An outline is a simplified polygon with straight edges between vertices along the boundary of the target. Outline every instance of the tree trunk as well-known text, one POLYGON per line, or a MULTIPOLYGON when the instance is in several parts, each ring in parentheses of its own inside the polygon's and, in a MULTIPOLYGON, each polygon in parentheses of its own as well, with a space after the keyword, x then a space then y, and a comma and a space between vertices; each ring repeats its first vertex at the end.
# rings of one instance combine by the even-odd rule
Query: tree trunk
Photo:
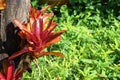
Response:
POLYGON ((7 7, 6 7, 5 11, 2 12, 1 19, 0 34, 2 41, 5 41, 6 39, 6 33, 5 32, 7 25, 11 23, 14 19, 18 19, 23 22, 26 21, 27 21, 28 17, 29 8, 30 4, 30 0, 6 0, 7 7))
MULTIPOLYGON (((28 20, 29 16, 29 14, 28 16, 29 12, 30 0, 6 0, 6 9, 2 11, 1 10, 0 21, 1 21, 0 24, 0 54, 3 53, 7 53, 8 55, 9 56, 10 56, 14 53, 20 50, 20 38, 16 32, 15 25, 11 22, 15 19, 17 19, 21 21, 22 22, 26 22, 28 20)), ((15 59, 15 63, 19 64, 17 63, 19 63, 19 59, 15 59)))

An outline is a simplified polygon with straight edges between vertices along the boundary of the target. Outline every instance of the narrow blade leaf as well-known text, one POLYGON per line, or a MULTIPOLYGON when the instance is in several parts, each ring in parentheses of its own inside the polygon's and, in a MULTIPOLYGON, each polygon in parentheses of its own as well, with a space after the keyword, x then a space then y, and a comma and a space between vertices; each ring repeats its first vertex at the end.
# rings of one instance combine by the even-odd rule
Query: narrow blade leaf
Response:
POLYGON ((14 66, 14 62, 12 61, 11 60, 8 68, 7 76, 7 80, 13 80, 13 76, 15 67, 14 66))
POLYGON ((0 72, 0 80, 6 80, 4 75, 0 72))
POLYGON ((59 52, 43 52, 39 54, 39 58, 40 57, 48 55, 52 55, 60 57, 64 57, 64 54, 63 54, 59 52))
POLYGON ((26 47, 21 50, 15 53, 8 58, 8 60, 12 60, 17 57, 27 52, 29 52, 29 49, 26 47))

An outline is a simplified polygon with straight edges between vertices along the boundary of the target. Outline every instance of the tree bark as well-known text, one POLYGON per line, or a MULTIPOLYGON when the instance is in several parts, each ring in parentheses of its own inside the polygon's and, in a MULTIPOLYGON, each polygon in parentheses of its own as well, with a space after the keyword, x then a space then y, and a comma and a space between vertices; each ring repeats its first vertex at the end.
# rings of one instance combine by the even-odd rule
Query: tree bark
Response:
MULTIPOLYGON (((0 24, 0 54, 5 53, 9 54, 7 55, 10 56, 14 53, 20 50, 20 40, 21 40, 17 33, 16 32, 15 25, 11 22, 15 19, 17 19, 21 21, 22 22, 26 22, 28 20, 29 16, 28 13, 29 15, 30 0, 6 0, 6 9, 2 11, 1 10, 0 21, 1 21, 0 24)), ((17 58, 14 60, 16 65, 19 63, 20 56, 19 59, 17 58)))
POLYGON ((29 8, 30 4, 30 0, 6 0, 6 6, 7 4, 5 11, 2 11, 1 19, 0 34, 2 41, 6 41, 6 35, 5 31, 7 27, 7 25, 11 23, 14 19, 17 19, 21 21, 22 22, 27 21, 28 17, 29 8))

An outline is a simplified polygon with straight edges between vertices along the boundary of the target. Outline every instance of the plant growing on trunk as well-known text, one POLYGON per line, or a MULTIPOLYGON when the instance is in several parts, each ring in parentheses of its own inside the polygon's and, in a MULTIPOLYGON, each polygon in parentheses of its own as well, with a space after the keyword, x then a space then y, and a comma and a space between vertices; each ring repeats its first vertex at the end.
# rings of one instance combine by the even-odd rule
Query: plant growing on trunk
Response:
POLYGON ((60 35, 67 31, 65 30, 63 30, 59 32, 55 32, 54 29, 56 28, 57 24, 57 23, 53 21, 53 13, 45 13, 45 11, 51 6, 47 6, 40 10, 38 10, 34 8, 30 7, 29 16, 29 20, 26 24, 25 22, 22 23, 18 20, 16 19, 12 22, 19 28, 20 32, 19 30, 18 34, 21 38, 20 51, 14 53, 10 56, 9 56, 1 61, 3 64, 2 63, 2 68, 0 72, 0 79, 5 80, 19 80, 22 75, 25 71, 31 72, 32 70, 30 66, 31 61, 35 60, 33 59, 38 59, 40 57, 48 55, 53 55, 63 57, 65 56, 62 53, 58 52, 46 52, 45 49, 46 48, 57 42, 61 40, 61 39, 60 35), (20 56, 22 56, 20 60, 19 66, 15 67, 15 63, 13 59, 18 59, 16 58, 20 56))

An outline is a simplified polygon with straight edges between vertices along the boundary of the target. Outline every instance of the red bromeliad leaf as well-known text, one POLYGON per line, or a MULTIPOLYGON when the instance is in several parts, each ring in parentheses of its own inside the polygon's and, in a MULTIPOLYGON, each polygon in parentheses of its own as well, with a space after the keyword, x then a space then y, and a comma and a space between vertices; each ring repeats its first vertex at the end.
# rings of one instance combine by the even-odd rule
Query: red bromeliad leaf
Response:
POLYGON ((9 63, 7 75, 7 80, 13 80, 14 71, 15 67, 14 68, 14 63, 15 62, 11 61, 9 63))
POLYGON ((1 64, 0 65, 1 66, 3 67, 1 68, 0 69, 0 73, 4 75, 2 76, 5 76, 6 79, 8 68, 8 61, 6 59, 8 58, 3 59, 0 63, 3 63, 1 64))
POLYGON ((39 40, 34 33, 29 33, 31 32, 24 31, 24 34, 26 34, 26 38, 25 39, 27 38, 27 41, 30 43, 28 44, 34 45, 38 43, 39 41, 37 40, 39 40))
POLYGON ((24 69, 21 69, 17 70, 17 71, 14 77, 16 79, 14 80, 19 80, 20 76, 21 77, 25 70, 24 69))
POLYGON ((22 24, 19 20, 15 19, 13 21, 16 25, 17 26, 21 29, 23 29, 24 28, 22 24))
POLYGON ((21 50, 15 53, 9 57, 7 59, 7 64, 3 71, 3 72, 0 73, 0 80, 19 80, 23 73, 25 71, 29 68, 28 64, 27 67, 23 65, 24 66, 21 66, 15 70, 14 62, 12 62, 12 60, 21 55, 25 53, 30 53, 31 58, 29 59, 33 59, 31 61, 34 59, 32 58, 37 58, 48 55, 52 55, 61 57, 65 57, 64 56, 62 53, 58 52, 45 52, 44 49, 50 46, 55 43, 59 42, 61 40, 61 36, 59 36, 65 32, 67 31, 65 30, 63 30, 59 32, 52 31, 56 28, 57 24, 57 23, 53 21, 53 15, 55 14, 51 13, 45 13, 46 9, 47 9, 51 6, 48 6, 44 8, 40 10, 39 10, 32 8, 30 8, 30 14, 29 12, 30 21, 27 23, 23 22, 22 24, 19 20, 15 19, 13 22, 17 25, 15 26, 18 26, 21 31, 18 33, 22 40, 21 41, 21 50), (49 19, 52 18, 51 20, 49 19), (4 74, 6 75, 3 75, 4 74))
MULTIPOLYGON (((60 35, 64 33, 65 32, 67 31, 65 30, 61 30, 63 31, 57 32, 57 33, 53 31, 56 28, 57 24, 57 23, 53 21, 53 15, 55 14, 51 13, 44 13, 49 6, 48 6, 44 8, 39 11, 39 10, 32 8, 30 10, 30 14, 29 12, 30 17, 30 21, 27 23, 22 23, 17 20, 14 20, 14 22, 21 30, 19 34, 20 35, 22 39, 26 39, 26 40, 28 43, 28 45, 23 47, 27 47, 30 46, 32 49, 32 51, 28 50, 30 52, 34 54, 34 55, 38 53, 35 52, 40 52, 39 56, 40 54, 41 56, 41 51, 45 48, 46 48, 59 41, 60 41, 61 37, 60 39, 60 35), (51 20, 48 18, 52 18, 51 20)), ((16 55, 13 55, 13 58, 10 59, 13 59, 15 57, 20 55, 23 54, 22 52, 26 51, 25 50, 18 52, 20 54, 16 55)))
POLYGON ((56 28, 57 24, 56 22, 52 22, 50 25, 50 28, 49 25, 46 29, 48 32, 49 30, 49 34, 51 32, 56 28))
POLYGON ((39 51, 38 52, 41 50, 43 50, 43 49, 48 47, 55 43, 59 42, 61 39, 60 35, 59 37, 55 38, 56 39, 49 41, 51 42, 45 43, 44 43, 40 46, 35 49, 35 51, 39 51))
POLYGON ((39 55, 40 57, 48 55, 54 55, 55 56, 64 57, 64 55, 62 53, 58 52, 44 52, 39 55))
POLYGON ((50 35, 49 36, 45 41, 45 43, 49 42, 53 40, 58 37, 65 32, 66 32, 66 30, 62 30, 62 31, 55 33, 54 33, 50 35))
POLYGON ((0 72, 0 80, 6 80, 4 75, 0 72))
POLYGON ((50 5, 49 5, 45 7, 40 10, 43 14, 49 7, 50 9, 50 5))
POLYGON ((45 38, 49 38, 47 37, 52 34, 52 32, 57 25, 57 23, 53 22, 52 22, 50 26, 49 26, 44 30, 43 35, 41 33, 41 37, 43 41, 47 39, 45 38))
POLYGON ((48 21, 49 23, 50 18, 51 18, 55 15, 52 13, 48 13, 50 14, 46 13, 42 16, 40 16, 38 17, 43 19, 43 24, 45 29, 46 28, 48 21))
POLYGON ((15 66, 14 62, 10 60, 8 64, 7 70, 7 74, 4 74, 0 72, 0 80, 19 80, 20 79, 22 75, 25 70, 26 69, 16 69, 16 72, 15 70, 15 66))
POLYGON ((33 26, 33 32, 38 40, 39 42, 41 40, 40 37, 41 32, 42 34, 43 23, 42 25, 43 21, 42 19, 35 19, 37 20, 33 23, 32 28, 33 26))
POLYGON ((38 18, 40 15, 44 14, 45 11, 49 8, 50 8, 50 5, 49 5, 45 7, 40 10, 40 11, 34 8, 33 9, 31 5, 30 9, 30 13, 29 11, 30 14, 30 17, 38 18))
MULTIPOLYGON (((48 23, 46 28, 45 31, 48 31, 51 26, 51 25, 53 22, 53 16, 52 18, 48 23)), ((54 26, 57 26, 57 22, 56 25, 54 26)))
POLYGON ((48 55, 52 55, 60 57, 64 57, 64 55, 62 53, 58 52, 41 52, 40 54, 39 52, 37 56, 37 54, 34 56, 38 57, 42 57, 48 55))
POLYGON ((25 47, 23 49, 15 53, 8 58, 8 61, 12 60, 21 55, 27 52, 30 52, 29 48, 25 47))
POLYGON ((55 43, 59 42, 61 39, 61 37, 59 35, 58 37, 46 43, 44 47, 45 47, 45 48, 50 46, 55 43))

